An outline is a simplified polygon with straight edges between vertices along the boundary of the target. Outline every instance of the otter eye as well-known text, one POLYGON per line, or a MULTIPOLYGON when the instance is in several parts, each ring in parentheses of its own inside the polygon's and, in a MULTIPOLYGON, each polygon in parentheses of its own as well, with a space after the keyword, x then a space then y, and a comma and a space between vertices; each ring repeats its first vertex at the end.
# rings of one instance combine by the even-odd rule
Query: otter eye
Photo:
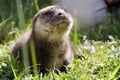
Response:
POLYGON ((65 12, 69 12, 65 9, 64 10, 65 12))
POLYGON ((46 15, 49 17, 53 17, 54 16, 54 12, 53 11, 50 11, 46 12, 46 15))

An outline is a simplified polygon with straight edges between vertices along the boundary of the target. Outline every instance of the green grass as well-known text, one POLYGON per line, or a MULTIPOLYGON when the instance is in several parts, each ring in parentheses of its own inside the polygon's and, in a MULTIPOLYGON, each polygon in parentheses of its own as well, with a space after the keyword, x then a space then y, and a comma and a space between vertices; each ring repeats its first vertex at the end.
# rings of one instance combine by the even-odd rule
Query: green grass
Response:
MULTIPOLYGON (((58 71, 59 74, 57 74, 53 71, 43 77, 42 74, 37 74, 37 70, 36 66, 32 66, 34 67, 34 75, 27 72, 28 71, 30 67, 27 67, 28 65, 25 66, 25 69, 23 66, 19 65, 19 61, 18 61, 13 57, 12 57, 10 53, 11 51, 12 45, 14 42, 14 40, 13 39, 20 36, 25 30, 29 29, 31 25, 30 20, 24 22, 27 22, 25 23, 21 22, 24 20, 24 15, 22 9, 18 9, 21 7, 17 7, 19 8, 17 9, 22 11, 18 11, 19 15, 18 14, 20 23, 23 23, 23 26, 21 25, 18 26, 22 28, 22 31, 20 28, 16 28, 15 25, 17 21, 9 21, 11 18, 12 17, 9 17, 1 22, 0 23, 0 29, 2 30, 5 23, 7 24, 8 20, 11 25, 10 26, 11 28, 8 34, 7 36, 6 34, 7 42, 4 39, 0 45, 0 80, 13 80, 13 78, 16 80, 21 80, 19 79, 28 80, 52 80, 116 80, 120 79, 120 31, 120 23, 118 19, 114 18, 114 15, 108 14, 109 18, 106 22, 102 24, 95 28, 92 28, 92 27, 88 29, 82 30, 79 32, 77 32, 76 27, 77 29, 77 24, 75 20, 75 28, 72 33, 71 36, 71 40, 75 46, 76 49, 79 48, 79 51, 85 56, 85 60, 76 59, 76 57, 73 61, 72 64, 68 65, 67 68, 67 73, 62 72, 58 71), (27 27, 26 28, 22 27, 24 26, 24 23, 27 27)), ((33 58, 33 63, 36 65, 34 49, 34 48, 31 43, 31 47, 33 58)), ((39 8, 38 4, 37 3, 38 0, 34 0, 36 1, 31 4, 35 3, 35 9, 38 10, 39 8)), ((47 4, 43 4, 44 7, 47 4)), ((20 4, 16 5, 19 6, 19 5, 20 4)), ((27 8, 24 9, 27 10, 27 8)), ((30 12, 31 14, 31 9, 30 12)), ((22 51, 25 52, 27 51, 22 51)))
MULTIPOLYGON (((102 41, 86 40, 79 45, 79 49, 80 48, 82 53, 85 57, 85 60, 75 59, 71 65, 67 66, 67 73, 58 72, 60 73, 58 74, 54 73, 54 71, 49 73, 49 74, 43 77, 39 77, 39 79, 47 80, 49 79, 54 80, 52 79, 58 80, 56 79, 76 80, 80 79, 83 80, 94 80, 98 79, 109 80, 118 80, 116 79, 120 78, 120 45, 120 40, 114 39, 115 40, 107 41, 102 41)), ((18 72, 17 71, 15 68, 17 64, 14 64, 17 62, 13 61, 14 62, 10 63, 11 58, 9 53, 10 49, 9 49, 12 42, 7 42, 9 43, 2 45, 1 43, 0 48, 0 80, 3 79, 10 79, 10 77, 13 78, 13 76, 14 76, 16 80, 23 79, 27 80, 28 79, 33 80, 38 78, 37 75, 33 76, 31 74, 27 75, 25 75, 24 68, 22 71, 18 72)))

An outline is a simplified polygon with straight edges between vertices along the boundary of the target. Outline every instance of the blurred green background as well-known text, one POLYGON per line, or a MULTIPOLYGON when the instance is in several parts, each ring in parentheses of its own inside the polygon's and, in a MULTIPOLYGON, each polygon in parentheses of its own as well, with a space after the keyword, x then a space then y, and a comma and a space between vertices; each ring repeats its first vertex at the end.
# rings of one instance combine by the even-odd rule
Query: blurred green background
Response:
POLYGON ((18 18, 23 18, 22 20, 25 22, 21 24, 25 24, 31 23, 30 22, 33 16, 37 11, 37 7, 38 8, 40 9, 44 7, 52 4, 52 1, 50 0, 23 0, 19 1, 21 0, 0 0, 0 43, 6 41, 8 41, 10 39, 10 35, 13 36, 16 30, 16 29, 14 28, 24 29, 23 28, 26 29, 23 27, 28 27, 23 25, 22 28, 21 28, 21 25, 20 27, 19 23, 21 19, 18 18), (18 11, 22 12, 21 13, 21 14, 19 13, 18 15, 18 11), (17 1, 20 3, 17 5, 17 1), (24 14, 23 15, 23 16, 20 15, 24 14), (19 6, 21 7, 18 7, 19 6), (22 17, 19 17, 20 16, 22 17), (12 33, 9 33, 10 32, 12 33))

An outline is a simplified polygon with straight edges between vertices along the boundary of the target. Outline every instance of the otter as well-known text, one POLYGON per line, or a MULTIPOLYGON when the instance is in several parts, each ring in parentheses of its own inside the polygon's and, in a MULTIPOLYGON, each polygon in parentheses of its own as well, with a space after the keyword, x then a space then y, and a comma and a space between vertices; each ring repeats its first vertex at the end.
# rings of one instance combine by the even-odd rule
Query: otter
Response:
POLYGON ((32 65, 31 50, 30 45, 32 40, 34 44, 34 47, 36 55, 37 64, 40 64, 40 72, 44 73, 48 73, 55 68, 62 70, 65 70, 64 67, 65 66, 71 63, 74 57, 74 50, 69 39, 69 35, 73 26, 73 19, 71 15, 65 10, 59 6, 57 5, 52 5, 54 6, 49 6, 42 9, 37 13, 35 15, 33 18, 32 23, 32 29, 24 34, 21 38, 16 41, 14 46, 12 50, 12 52, 16 58, 18 54, 19 55, 18 60, 20 60, 20 62, 23 62, 22 51, 22 45, 26 45, 27 47, 28 56, 30 63, 31 67, 32 65))

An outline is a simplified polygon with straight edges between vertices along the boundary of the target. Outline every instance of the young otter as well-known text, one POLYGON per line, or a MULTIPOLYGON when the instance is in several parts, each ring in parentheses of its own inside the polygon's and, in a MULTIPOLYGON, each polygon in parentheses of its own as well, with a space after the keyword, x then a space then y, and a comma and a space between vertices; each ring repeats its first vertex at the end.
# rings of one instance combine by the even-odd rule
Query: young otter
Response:
POLYGON ((23 35, 15 44, 12 51, 13 52, 15 57, 18 55, 19 55, 19 57, 18 59, 22 62, 23 62, 22 53, 22 45, 27 45, 27 50, 29 58, 30 64, 31 66, 32 64, 31 51, 30 46, 32 40, 34 42, 34 46, 37 60, 37 64, 40 64, 40 72, 44 73, 48 73, 51 70, 55 68, 60 69, 65 65, 67 65, 71 63, 74 57, 74 53, 70 42, 69 39, 69 35, 71 30, 73 26, 73 19, 69 13, 64 10, 64 9, 59 6, 53 5, 55 6, 49 6, 40 10, 34 17, 33 20, 32 25, 32 29, 28 32, 23 35))

